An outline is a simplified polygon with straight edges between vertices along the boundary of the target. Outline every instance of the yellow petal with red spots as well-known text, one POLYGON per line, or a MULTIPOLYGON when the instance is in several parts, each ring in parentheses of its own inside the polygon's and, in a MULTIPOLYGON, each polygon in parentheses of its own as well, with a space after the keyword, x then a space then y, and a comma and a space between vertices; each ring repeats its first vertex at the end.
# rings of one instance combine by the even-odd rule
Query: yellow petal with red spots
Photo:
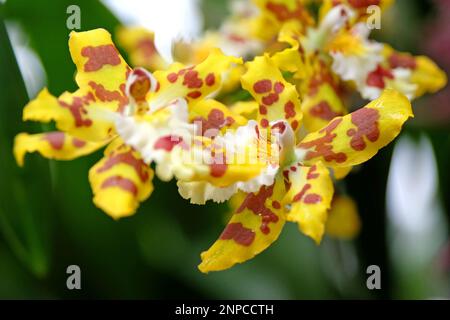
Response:
POLYGON ((150 110, 155 111, 177 98, 184 98, 189 102, 195 102, 217 93, 222 87, 226 73, 230 71, 234 64, 242 64, 242 59, 225 55, 218 49, 214 49, 204 61, 194 66, 187 67, 179 63, 172 64, 167 70, 154 72, 154 75, 160 85, 155 93, 149 97, 150 110))
POLYGON ((73 137, 65 133, 56 131, 38 134, 33 134, 21 133, 16 136, 14 144, 14 155, 19 166, 23 166, 26 153, 38 152, 43 156, 50 159, 63 160, 71 160, 91 153, 104 146, 106 142, 103 143, 89 142, 73 137))
POLYGON ((127 76, 130 69, 111 40, 111 35, 105 29, 97 29, 84 32, 73 32, 70 34, 69 47, 72 59, 77 68, 77 73, 75 79, 80 88, 90 88, 97 99, 105 104, 110 110, 115 111, 121 108, 127 101, 124 93, 127 76))
POLYGON ((309 13, 308 9, 306 6, 306 1, 302 0, 253 0, 254 3, 260 8, 264 15, 266 15, 272 19, 274 23, 281 24, 287 21, 293 20, 301 22, 304 25, 310 25, 313 23, 313 19, 309 13))
POLYGON ((327 211, 330 207, 334 191, 333 183, 330 177, 328 169, 320 162, 310 167, 295 165, 285 169, 282 174, 289 189, 283 203, 290 204, 291 208, 286 217, 288 221, 296 222, 303 233, 311 238, 319 245, 325 231, 325 226, 327 218, 327 211))
POLYGON ((417 85, 417 88, 415 93, 415 97, 419 97, 426 93, 433 93, 441 89, 446 85, 447 81, 446 73, 437 66, 432 60, 425 56, 414 56, 408 53, 397 52, 389 46, 385 44, 383 53, 386 59, 385 66, 391 69, 401 68, 406 69, 411 71, 411 82, 417 85))
POLYGON ((144 163, 139 154, 129 147, 125 145, 117 138, 105 151, 105 156, 89 170, 89 179, 94 195, 93 200, 96 206, 100 208, 114 219, 118 219, 124 217, 134 214, 140 203, 149 197, 153 190, 152 180, 153 176, 153 170, 144 163))
POLYGON ((328 72, 324 71, 325 72, 317 72, 308 82, 308 86, 301 105, 304 117, 303 123, 308 132, 316 131, 328 124, 333 118, 347 114, 347 110, 343 103, 343 102, 337 91, 338 89, 338 84, 328 72))
POLYGON ((128 54, 131 64, 136 67, 143 67, 151 71, 164 69, 168 66, 164 59, 159 54, 156 49, 154 42, 154 33, 142 27, 119 27, 116 34, 118 44, 124 48, 128 54))
POLYGON ((292 156, 291 150, 293 149, 294 139, 292 130, 281 123, 274 123, 269 130, 263 129, 257 125, 255 121, 250 120, 247 124, 225 134, 214 137, 195 136, 190 145, 176 146, 171 153, 171 164, 177 179, 186 182, 194 182, 198 181, 207 182, 216 187, 223 188, 238 184, 240 189, 249 192, 254 187, 258 188, 262 185, 271 185, 281 162, 292 156))
POLYGON ((238 148, 239 152, 232 153, 221 146, 215 146, 213 140, 206 137, 195 137, 192 145, 187 150, 182 147, 178 147, 174 148, 171 154, 171 160, 174 172, 177 179, 185 182, 201 181, 208 182, 217 187, 227 187, 235 183, 240 182, 247 181, 257 177, 267 168, 268 162, 266 158, 259 158, 258 156, 262 151, 258 149, 258 144, 253 143, 238 148))
POLYGON ((259 106, 257 102, 255 101, 238 101, 230 106, 231 111, 235 114, 237 114, 244 117, 248 120, 256 120, 258 112, 259 106))
POLYGON ((223 232, 215 243, 206 251, 201 254, 202 261, 198 268, 203 272, 217 271, 227 269, 238 263, 241 263, 252 258, 270 246, 278 237, 285 223, 285 219, 281 201, 284 195, 285 191, 282 179, 278 179, 273 186, 263 186, 257 193, 249 193, 240 204, 223 232))
POLYGON ((96 141, 110 139, 114 134, 114 127, 111 119, 105 119, 95 110, 104 109, 115 112, 124 110, 128 102, 125 91, 127 76, 129 69, 112 42, 110 34, 106 30, 100 29, 83 32, 72 32, 69 41, 70 52, 77 69, 76 81, 80 89, 73 93, 66 92, 58 98, 54 97, 45 89, 24 108, 23 120, 29 120, 47 122, 52 120, 56 122, 57 128, 81 139, 96 141))
POLYGON ((43 89, 36 98, 29 102, 25 107, 23 111, 23 121, 31 120, 34 121, 46 122, 55 121, 57 128, 73 136, 89 141, 108 141, 114 134, 114 123, 109 119, 104 117, 98 110, 102 108, 96 100, 92 92, 81 89, 72 94, 67 92, 63 94, 58 98, 51 95, 47 89, 43 89))
POLYGON ((352 239, 356 237, 359 233, 361 228, 361 223, 356 204, 353 199, 347 196, 335 196, 331 204, 331 208, 329 212, 326 227, 326 234, 333 237, 344 239, 352 239))
POLYGON ((235 113, 224 105, 216 100, 209 99, 207 100, 202 100, 191 105, 189 109, 189 121, 197 125, 198 134, 208 137, 213 137, 221 132, 223 133, 227 130, 234 129, 247 123, 247 119, 235 113))
POLYGON ((319 161, 323 161, 326 166, 333 167, 346 167, 356 165, 365 162, 376 154, 378 150, 390 143, 400 132, 403 125, 409 117, 413 117, 411 104, 407 98, 402 94, 394 90, 386 89, 378 99, 374 100, 364 107, 343 117, 338 117, 333 120, 325 127, 315 132, 308 134, 297 147, 297 154, 300 160, 306 165, 311 165, 319 161))
POLYGON ((286 81, 283 77, 280 71, 275 64, 266 54, 265 56, 257 57, 251 62, 245 63, 248 69, 241 80, 243 88, 250 92, 259 105, 258 121, 263 128, 267 128, 270 121, 286 119, 293 129, 296 130, 299 128, 302 117, 299 98, 295 86, 286 81))

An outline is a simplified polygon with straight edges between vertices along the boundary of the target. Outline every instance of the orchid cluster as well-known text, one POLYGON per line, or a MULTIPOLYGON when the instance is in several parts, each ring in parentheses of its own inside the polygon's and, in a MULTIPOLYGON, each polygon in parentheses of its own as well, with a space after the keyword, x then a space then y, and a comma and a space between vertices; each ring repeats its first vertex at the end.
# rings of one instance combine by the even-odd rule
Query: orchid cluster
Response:
POLYGON ((14 151, 18 163, 23 166, 25 153, 37 152, 50 159, 70 160, 104 148, 103 158, 88 171, 95 204, 114 219, 134 215, 140 203, 152 195, 154 174, 163 181, 176 180, 180 196, 195 204, 203 204, 208 201, 223 202, 228 200, 233 213, 224 231, 210 248, 201 254, 201 272, 223 270, 250 259, 270 246, 278 237, 286 221, 297 223, 301 232, 319 244, 325 233, 337 236, 355 235, 359 227, 355 205, 348 196, 334 196, 334 183, 345 177, 353 167, 367 161, 399 134, 403 125, 413 114, 410 101, 428 92, 435 92, 446 84, 446 75, 429 58, 397 52, 389 46, 369 39, 366 8, 374 3, 386 9, 391 1, 326 0, 322 1, 292 0, 256 0, 236 3, 232 14, 219 30, 207 32, 201 40, 175 44, 175 62, 169 65, 155 48, 152 32, 138 28, 122 28, 118 33, 118 41, 128 52, 134 68, 128 66, 113 43, 109 33, 102 29, 71 33, 69 43, 70 52, 77 69, 76 81, 79 87, 77 91, 54 97, 45 89, 24 108, 23 119, 44 122, 54 121, 57 131, 34 134, 21 133, 16 137, 14 151), (370 103, 349 113, 348 102, 356 92, 370 103), (321 3, 318 14, 311 9, 321 3))

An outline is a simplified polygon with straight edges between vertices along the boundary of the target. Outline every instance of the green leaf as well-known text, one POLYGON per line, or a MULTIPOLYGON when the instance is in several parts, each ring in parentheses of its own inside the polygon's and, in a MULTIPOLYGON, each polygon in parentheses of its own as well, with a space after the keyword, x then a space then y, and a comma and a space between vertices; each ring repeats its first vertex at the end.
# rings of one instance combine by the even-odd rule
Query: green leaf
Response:
POLYGON ((5 25, 4 20, 0 18, 0 68, 0 192, 0 231, 14 253, 36 276, 41 277, 47 275, 49 260, 48 240, 49 234, 49 219, 47 215, 50 211, 50 204, 44 200, 51 190, 50 184, 48 163, 44 161, 33 161, 26 169, 22 170, 17 167, 12 152, 14 136, 25 128, 21 121, 21 111, 28 99, 25 87, 9 39, 5 25))

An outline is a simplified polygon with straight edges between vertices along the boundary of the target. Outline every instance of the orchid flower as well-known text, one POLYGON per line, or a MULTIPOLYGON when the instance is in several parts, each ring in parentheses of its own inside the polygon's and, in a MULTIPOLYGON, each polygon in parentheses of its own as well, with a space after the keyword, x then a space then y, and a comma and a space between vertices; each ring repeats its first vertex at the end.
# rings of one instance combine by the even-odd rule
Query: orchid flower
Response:
POLYGON ((278 238, 285 221, 296 222, 303 233, 320 243, 325 230, 327 215, 333 196, 333 182, 328 169, 344 168, 362 163, 369 159, 398 135, 404 122, 412 115, 411 104, 404 95, 394 90, 387 90, 378 98, 359 110, 344 116, 337 116, 324 127, 300 138, 302 113, 300 101, 295 86, 286 81, 270 57, 262 56, 246 64, 247 70, 242 79, 242 86, 249 91, 259 105, 256 120, 249 120, 247 124, 225 133, 217 132, 213 137, 197 136, 195 142, 189 147, 175 146, 171 154, 173 171, 178 181, 180 194, 192 202, 201 204, 210 199, 221 202, 233 197, 233 203, 237 203, 234 214, 224 231, 211 248, 202 254, 202 262, 198 268, 204 272, 227 269, 237 263, 244 262, 264 250, 278 238))
POLYGON ((379 5, 383 11, 391 5, 392 0, 322 0, 317 16, 310 10, 311 0, 254 0, 250 2, 236 2, 231 15, 218 30, 205 33, 204 38, 192 43, 176 43, 174 56, 178 62, 168 65, 155 48, 153 32, 140 28, 121 28, 117 34, 119 43, 128 51, 134 69, 129 67, 114 45, 108 32, 102 29, 70 34, 69 50, 77 69, 77 91, 54 97, 45 89, 24 108, 23 120, 55 123, 56 131, 35 134, 21 133, 16 136, 14 152, 17 161, 22 167, 26 153, 37 152, 50 159, 71 160, 104 148, 104 157, 88 171, 95 205, 115 219, 132 215, 153 191, 152 180, 155 174, 164 182, 176 178, 179 195, 195 204, 228 201, 233 213, 224 231, 209 249, 202 253, 199 268, 202 272, 223 270, 250 259, 269 247, 279 236, 286 221, 295 222, 301 232, 319 244, 325 234, 349 239, 359 232, 360 223, 355 202, 347 195, 334 193, 335 180, 344 178, 354 166, 364 163, 398 136, 404 124, 413 114, 410 100, 437 91, 447 83, 446 74, 427 57, 398 52, 386 44, 371 40, 367 22, 369 5, 379 5), (349 113, 347 96, 352 90, 371 102, 349 113), (237 92, 245 97, 226 102, 237 92))
MULTIPOLYGON (((58 98, 52 96, 46 88, 24 108, 23 119, 44 122, 54 121, 58 131, 35 134, 19 133, 15 139, 14 154, 19 165, 23 165, 25 153, 38 152, 45 157, 58 160, 70 160, 93 152, 105 146, 104 157, 89 171, 89 179, 94 195, 93 203, 115 219, 134 214, 140 203, 149 197, 153 189, 152 181, 154 174, 149 164, 153 162, 164 164, 165 156, 170 150, 170 146, 173 142, 167 141, 167 137, 183 126, 189 131, 187 104, 192 101, 199 101, 221 87, 221 74, 234 62, 240 62, 235 58, 228 58, 219 51, 215 51, 201 64, 195 66, 187 67, 177 64, 170 66, 167 72, 157 72, 153 75, 141 68, 131 70, 112 43, 110 34, 102 29, 78 33, 72 31, 69 42, 70 53, 77 68, 76 82, 80 88, 73 93, 64 93, 58 98), (131 117, 138 123, 147 123, 151 128, 147 137, 152 142, 151 147, 140 153, 133 148, 133 144, 126 144, 119 133, 126 137, 126 125, 131 117)), ((157 166, 157 172, 164 180, 172 176, 157 166)))

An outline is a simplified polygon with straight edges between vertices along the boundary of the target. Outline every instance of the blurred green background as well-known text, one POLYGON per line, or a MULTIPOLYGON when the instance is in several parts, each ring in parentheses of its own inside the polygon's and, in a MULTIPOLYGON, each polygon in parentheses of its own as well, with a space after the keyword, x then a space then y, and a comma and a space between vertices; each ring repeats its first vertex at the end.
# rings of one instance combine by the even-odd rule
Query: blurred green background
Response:
MULTIPOLYGON (((295 225, 288 224, 277 242, 253 260, 223 272, 204 275, 197 270, 200 252, 208 248, 221 232, 225 222, 226 205, 193 206, 178 195, 175 183, 162 183, 155 179, 155 190, 149 200, 143 203, 135 216, 115 222, 93 205, 87 175, 89 169, 101 156, 101 152, 70 162, 48 161, 35 154, 28 156, 24 170, 16 167, 11 150, 14 136, 20 131, 37 132, 48 130, 51 126, 21 122, 21 112, 29 98, 17 60, 17 53, 11 47, 10 24, 20 29, 24 45, 34 50, 43 65, 49 90, 55 95, 76 89, 74 78, 75 68, 71 61, 67 44, 69 31, 66 27, 66 8, 75 2, 70 0, 7 0, 0 9, 0 298, 120 298, 131 299, 195 298, 260 299, 381 298, 450 298, 448 231, 450 200, 450 104, 448 90, 434 98, 426 97, 414 102, 416 117, 402 133, 415 139, 425 134, 432 142, 437 165, 437 200, 442 208, 444 231, 436 246, 424 249, 429 253, 423 264, 414 264, 416 237, 392 240, 389 230, 396 232, 386 215, 386 187, 393 145, 385 149, 346 180, 347 191, 357 202, 363 225, 362 234, 354 241, 342 241, 326 238, 320 247, 299 233, 295 225), (80 265, 82 275, 82 290, 69 291, 66 287, 66 267, 72 264, 80 265), (382 289, 371 291, 366 288, 366 267, 372 264, 380 265, 382 273, 382 289), (409 262, 402 253, 391 249, 399 246, 411 250, 413 262, 409 262)), ((382 19, 383 29, 375 36, 391 43, 398 49, 420 54, 430 54, 443 67, 448 66, 449 52, 436 50, 427 46, 427 37, 442 31, 441 27, 435 25, 441 12, 439 1, 418 1, 402 0, 382 19)), ((82 9, 82 30, 102 27, 113 33, 120 22, 100 1, 83 0, 76 2, 82 9)), ((206 27, 217 26, 226 14, 227 1, 203 0, 206 27)), ((413 182, 420 185, 422 181, 412 178, 413 182)))

